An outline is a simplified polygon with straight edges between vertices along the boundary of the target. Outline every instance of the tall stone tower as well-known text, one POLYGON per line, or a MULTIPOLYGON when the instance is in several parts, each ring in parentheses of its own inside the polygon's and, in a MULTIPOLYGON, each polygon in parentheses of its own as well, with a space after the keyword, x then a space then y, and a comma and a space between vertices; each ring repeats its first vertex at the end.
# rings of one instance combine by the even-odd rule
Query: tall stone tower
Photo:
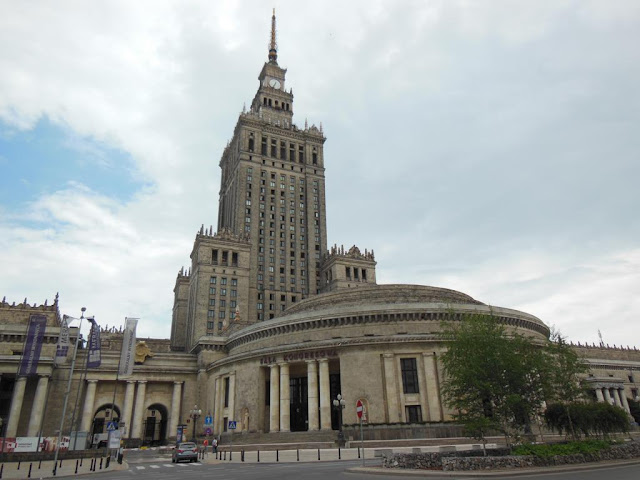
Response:
POLYGON ((222 171, 217 232, 202 228, 197 236, 191 256, 191 267, 186 273, 183 269, 176 280, 172 341, 175 350, 191 350, 203 336, 221 336, 240 317, 244 325, 277 317, 289 306, 311 295, 317 294, 321 287, 320 264, 327 249, 323 145, 326 140, 320 127, 304 125, 301 129, 293 123, 293 93, 286 83, 286 70, 278 65, 275 10, 272 19, 268 57, 258 77, 259 85, 249 110, 241 113, 235 127, 233 136, 222 154, 220 165, 222 171), (223 289, 220 283, 223 279, 230 286, 223 289))

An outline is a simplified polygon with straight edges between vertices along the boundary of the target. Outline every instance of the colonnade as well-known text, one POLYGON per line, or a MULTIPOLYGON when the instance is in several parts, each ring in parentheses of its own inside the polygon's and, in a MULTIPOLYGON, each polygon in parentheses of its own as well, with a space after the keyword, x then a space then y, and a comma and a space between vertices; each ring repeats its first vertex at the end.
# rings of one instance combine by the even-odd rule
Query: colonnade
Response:
MULTIPOLYGON (((126 429, 123 438, 142 438, 142 430, 145 420, 144 415, 147 409, 146 388, 147 380, 127 380, 122 411, 120 421, 124 423, 126 429)), ((48 375, 39 375, 28 423, 26 436, 38 436, 44 415, 49 384, 50 379, 48 375)), ((27 377, 18 377, 15 382, 5 435, 7 437, 16 437, 18 432, 18 425, 23 406, 27 381, 27 377)), ((87 379, 80 420, 80 431, 90 431, 93 423, 96 407, 95 402, 99 379, 87 379)), ((171 406, 169 412, 167 436, 175 436, 180 420, 180 406, 182 395, 182 381, 174 381, 173 385, 171 406)))
POLYGON ((630 415, 630 409, 623 386, 616 386, 610 387, 604 386, 597 386, 594 388, 596 396, 598 402, 605 402, 623 408, 630 415))
MULTIPOLYGON (((329 362, 328 358, 318 360, 307 360, 307 388, 308 410, 308 430, 331 430, 331 402, 330 395, 329 362), (319 385, 319 398, 317 393, 319 385)), ((270 365, 270 413, 269 432, 290 432, 290 386, 289 363, 270 365)))

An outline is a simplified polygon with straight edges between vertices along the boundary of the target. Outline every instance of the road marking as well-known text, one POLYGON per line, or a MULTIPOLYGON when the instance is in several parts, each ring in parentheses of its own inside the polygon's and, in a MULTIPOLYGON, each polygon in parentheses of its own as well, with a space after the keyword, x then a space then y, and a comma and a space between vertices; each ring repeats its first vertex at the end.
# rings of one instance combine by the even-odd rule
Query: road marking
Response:
POLYGON ((175 466, 172 464, 164 464, 163 466, 165 467, 172 468, 175 466))
POLYGON ((157 469, 161 467, 157 465, 156 465, 150 465, 150 469, 151 468, 157 469))
POLYGON ((140 470, 144 470, 146 468, 143 466, 136 466, 136 469, 140 470))

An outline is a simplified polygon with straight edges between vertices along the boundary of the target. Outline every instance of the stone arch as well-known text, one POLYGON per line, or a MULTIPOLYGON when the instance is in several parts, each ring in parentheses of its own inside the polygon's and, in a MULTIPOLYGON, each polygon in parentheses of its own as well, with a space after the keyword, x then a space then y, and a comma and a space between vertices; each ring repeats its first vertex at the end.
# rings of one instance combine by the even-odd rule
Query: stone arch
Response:
POLYGON ((106 444, 107 436, 108 432, 107 427, 107 423, 111 421, 116 422, 116 426, 120 424, 121 412, 119 407, 110 403, 107 404, 104 404, 97 408, 94 414, 91 429, 89 433, 90 434, 91 444, 100 446, 102 444, 106 444))
POLYGON ((167 438, 167 430, 169 414, 166 406, 160 403, 153 403, 146 408, 143 418, 142 439, 142 445, 149 446, 165 445, 167 438))

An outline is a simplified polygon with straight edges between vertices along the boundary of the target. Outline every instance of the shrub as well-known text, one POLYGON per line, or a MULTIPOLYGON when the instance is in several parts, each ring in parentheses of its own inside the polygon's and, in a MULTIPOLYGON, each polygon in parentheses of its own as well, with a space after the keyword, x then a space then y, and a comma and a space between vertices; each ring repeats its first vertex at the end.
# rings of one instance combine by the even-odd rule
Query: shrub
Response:
POLYGON ((539 457, 549 457, 558 455, 589 454, 595 453, 609 448, 612 443, 608 441, 591 439, 592 440, 586 440, 573 442, 552 444, 528 444, 517 446, 512 451, 512 455, 533 455, 539 457))

